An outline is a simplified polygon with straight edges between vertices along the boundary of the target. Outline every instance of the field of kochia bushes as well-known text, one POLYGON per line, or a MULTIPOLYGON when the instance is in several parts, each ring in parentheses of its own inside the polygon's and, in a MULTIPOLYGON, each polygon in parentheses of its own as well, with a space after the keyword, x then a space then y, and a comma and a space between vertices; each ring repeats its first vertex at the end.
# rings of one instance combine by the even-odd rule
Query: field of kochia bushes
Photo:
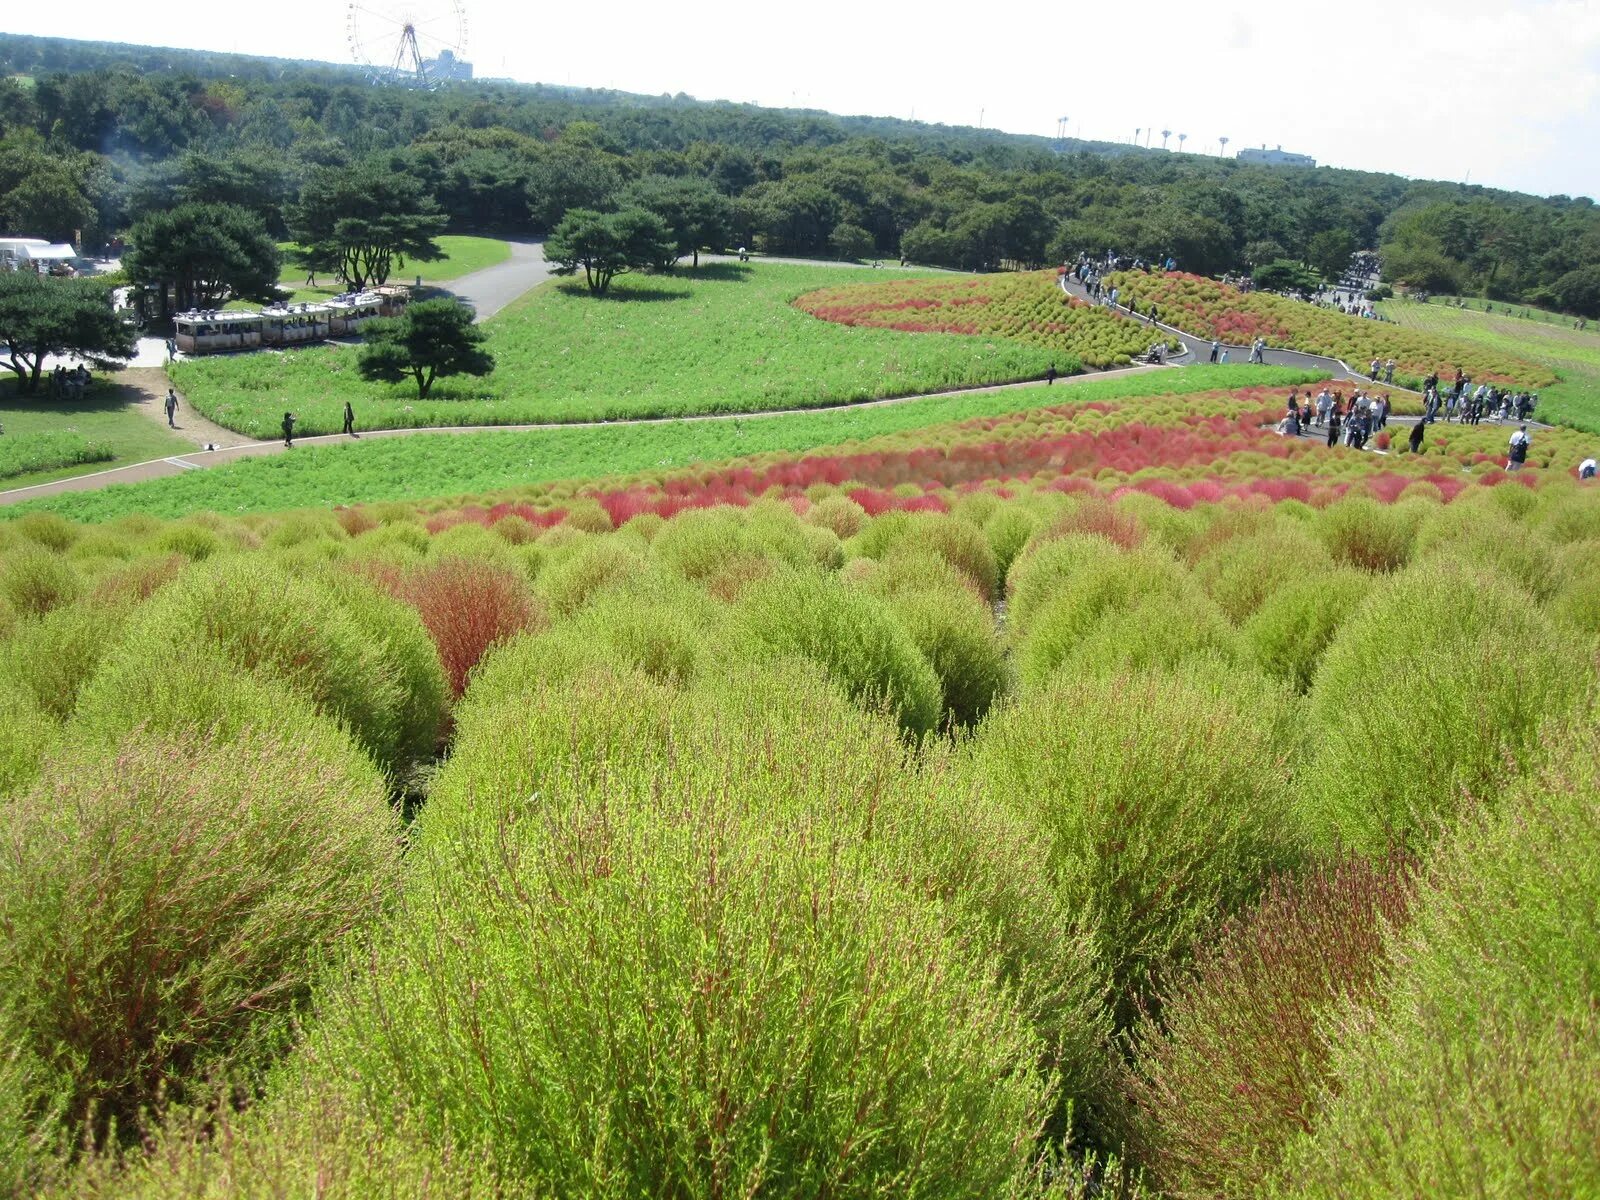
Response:
POLYGON ((1061 353, 1058 369, 1070 373, 1075 360, 1096 370, 1129 363, 1159 340, 1171 350, 1180 349, 1178 341, 1136 321, 1066 295, 1059 289, 1053 271, 947 278, 919 278, 834 287, 808 293, 796 299, 795 306, 822 320, 844 325, 922 333, 948 333, 1006 338, 1061 353))
POLYGON ((1395 382, 1415 390, 1429 373, 1437 372, 1444 384, 1451 381, 1458 366, 1477 383, 1493 383, 1535 391, 1557 382, 1550 368, 1483 345, 1338 312, 1267 293, 1244 293, 1219 281, 1187 273, 1120 272, 1107 276, 1104 286, 1120 288, 1122 302, 1133 301, 1145 312, 1153 302, 1160 310, 1161 320, 1187 332, 1237 345, 1248 345, 1260 336, 1270 346, 1338 358, 1364 375, 1372 358, 1396 361, 1395 382))
POLYGON ((1526 485, 1324 489, 1304 500, 1238 492, 1171 503, 1158 495, 988 483, 944 492, 940 511, 874 510, 829 480, 666 516, 570 494, 560 508, 406 505, 82 526, 35 512, 0 529, 0 1188, 51 1197, 888 1196, 1579 1196, 1599 1191, 1600 753, 1593 706, 1600 621, 1600 493, 1552 470, 1526 485))

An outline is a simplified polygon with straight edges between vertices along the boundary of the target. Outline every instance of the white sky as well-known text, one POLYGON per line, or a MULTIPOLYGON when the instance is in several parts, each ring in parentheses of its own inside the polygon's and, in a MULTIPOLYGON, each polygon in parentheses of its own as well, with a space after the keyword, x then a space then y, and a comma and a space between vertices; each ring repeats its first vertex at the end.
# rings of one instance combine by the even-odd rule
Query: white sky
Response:
MULTIPOLYGON (((779 5, 756 0, 604 1, 582 3, 464 0, 469 25, 465 53, 481 76, 721 99, 978 125, 1050 136, 1065 114, 1073 136, 1126 141, 1144 126, 1188 133, 1187 151, 1217 153, 1219 134, 1231 137, 1228 152, 1265 143, 1312 155, 1319 163, 1505 187, 1545 194, 1600 195, 1600 0, 1230 0, 1215 4, 1144 0, 1137 4, 1084 0, 902 0, 892 5, 826 0, 779 5)), ((273 0, 269 3, 69 0, 30 6, 14 0, 0 22, 6 31, 348 62, 346 0, 273 0)), ((449 11, 452 0, 360 0, 368 10, 409 10, 424 21, 449 11)))

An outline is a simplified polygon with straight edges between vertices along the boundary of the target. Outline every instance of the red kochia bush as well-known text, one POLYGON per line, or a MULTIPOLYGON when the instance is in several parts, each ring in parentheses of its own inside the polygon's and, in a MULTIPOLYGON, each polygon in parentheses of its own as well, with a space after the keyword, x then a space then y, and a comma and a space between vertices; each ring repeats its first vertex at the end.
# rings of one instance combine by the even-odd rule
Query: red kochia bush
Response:
POLYGON ((525 629, 544 626, 546 615, 521 576, 512 570, 487 561, 450 556, 403 572, 376 564, 363 565, 363 573, 388 592, 416 608, 438 651, 453 694, 458 699, 464 690, 471 672, 491 647, 525 629))
POLYGON ((1308 1129, 1329 1071, 1329 1047, 1318 1029, 1319 1019, 1338 999, 1370 996, 1383 980, 1383 926, 1405 921, 1415 873, 1410 860, 1396 854, 1378 864, 1354 858, 1323 867, 1297 881, 1278 879, 1252 914, 1227 925, 1187 978, 1167 993, 1160 1023, 1147 1016, 1136 1031, 1136 1057, 1125 1077, 1138 1154, 1164 1194, 1179 1197, 1259 1194, 1291 1138, 1308 1129))

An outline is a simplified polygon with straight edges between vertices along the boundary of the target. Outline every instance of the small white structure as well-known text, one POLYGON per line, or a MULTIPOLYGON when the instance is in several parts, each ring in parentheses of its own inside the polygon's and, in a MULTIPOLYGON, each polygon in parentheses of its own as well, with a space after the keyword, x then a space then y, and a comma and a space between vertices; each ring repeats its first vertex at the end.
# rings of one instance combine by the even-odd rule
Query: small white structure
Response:
POLYGON ((79 257, 77 250, 69 244, 54 244, 44 239, 30 238, 0 238, 0 269, 19 270, 26 268, 45 273, 58 263, 71 263, 79 257))
POLYGON ((1283 166, 1316 167, 1316 161, 1312 156, 1283 151, 1281 144, 1275 149, 1268 149, 1264 144, 1259 148, 1248 148, 1238 151, 1237 158, 1241 161, 1266 165, 1283 166))

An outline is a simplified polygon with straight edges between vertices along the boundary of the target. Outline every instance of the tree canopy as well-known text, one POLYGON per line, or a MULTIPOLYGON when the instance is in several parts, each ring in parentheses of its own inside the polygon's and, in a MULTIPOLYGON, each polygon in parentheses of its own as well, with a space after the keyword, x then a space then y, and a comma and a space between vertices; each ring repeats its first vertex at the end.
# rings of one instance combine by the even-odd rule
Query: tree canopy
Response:
POLYGON ((266 302, 276 298, 282 255, 257 214, 232 204, 188 203, 149 213, 129 230, 130 247, 124 258, 124 269, 132 282, 160 289, 163 314, 167 312, 169 294, 178 311, 213 308, 233 298, 266 302))
POLYGON ((290 221, 291 234, 300 247, 296 257, 308 268, 337 273, 353 290, 386 283, 393 269, 403 269, 407 260, 434 261, 445 255, 434 239, 445 227, 447 219, 416 179, 384 161, 368 160, 349 167, 327 167, 310 173, 290 221))
POLYGON ((566 216, 548 238, 543 251, 547 260, 558 264, 558 274, 574 274, 581 266, 591 293, 604 296, 615 276, 633 270, 670 267, 678 253, 666 222, 656 214, 642 209, 626 209, 611 214, 584 209, 573 209, 566 216))
POLYGON ((26 393, 37 391, 45 357, 72 355, 106 368, 133 357, 137 347, 133 330, 114 310, 111 292, 105 285, 92 280, 44 278, 30 271, 0 272, 0 347, 6 354, 5 366, 17 377, 19 391, 26 393))
POLYGON ((358 372, 368 380, 396 383, 411 379, 417 383, 420 398, 426 398, 436 378, 465 374, 480 376, 489 374, 496 364, 492 356, 481 348, 486 336, 473 322, 473 310, 451 298, 413 302, 400 317, 369 321, 363 328, 364 342, 358 355, 358 372))

